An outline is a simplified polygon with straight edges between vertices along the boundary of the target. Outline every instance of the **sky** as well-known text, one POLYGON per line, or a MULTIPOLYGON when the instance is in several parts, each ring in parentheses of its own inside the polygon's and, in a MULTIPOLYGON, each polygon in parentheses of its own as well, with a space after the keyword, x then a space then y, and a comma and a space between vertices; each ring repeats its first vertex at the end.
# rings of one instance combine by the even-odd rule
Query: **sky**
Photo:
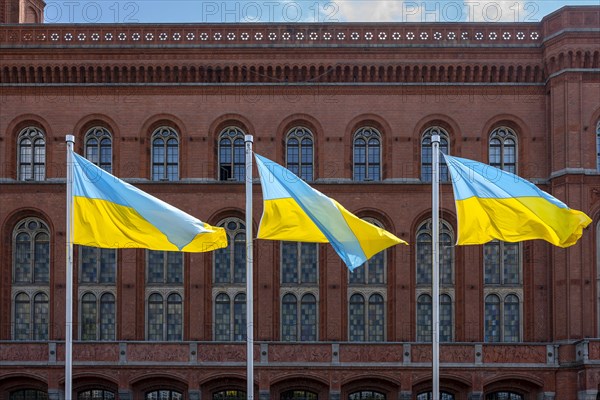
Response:
POLYGON ((324 23, 347 22, 538 22, 546 15, 566 5, 600 5, 600 0, 405 0, 237 0, 57 0, 46 0, 45 23, 235 23, 239 22, 260 23, 324 23))

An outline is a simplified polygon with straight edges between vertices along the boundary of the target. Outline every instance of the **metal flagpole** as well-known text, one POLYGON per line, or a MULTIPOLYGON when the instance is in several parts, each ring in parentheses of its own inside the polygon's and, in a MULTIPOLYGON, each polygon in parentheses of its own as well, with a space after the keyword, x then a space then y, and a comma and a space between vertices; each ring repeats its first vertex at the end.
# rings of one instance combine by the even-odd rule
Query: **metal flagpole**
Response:
POLYGON ((246 226, 246 294, 247 344, 247 394, 246 399, 253 400, 254 389, 253 382, 253 354, 253 324, 253 246, 252 223, 253 210, 252 199, 252 192, 253 146, 253 135, 245 135, 245 147, 246 163, 245 168, 246 210, 245 208, 246 216, 245 220, 246 226))
POLYGON ((432 148, 432 315, 432 378, 432 400, 439 400, 439 184, 440 180, 439 171, 439 150, 440 136, 434 133, 431 138, 432 148))
POLYGON ((73 148, 75 140, 74 135, 66 135, 67 151, 66 195, 66 256, 66 293, 65 318, 65 399, 72 399, 72 345, 73 301, 72 297, 73 293, 73 198, 72 194, 73 172, 73 148))

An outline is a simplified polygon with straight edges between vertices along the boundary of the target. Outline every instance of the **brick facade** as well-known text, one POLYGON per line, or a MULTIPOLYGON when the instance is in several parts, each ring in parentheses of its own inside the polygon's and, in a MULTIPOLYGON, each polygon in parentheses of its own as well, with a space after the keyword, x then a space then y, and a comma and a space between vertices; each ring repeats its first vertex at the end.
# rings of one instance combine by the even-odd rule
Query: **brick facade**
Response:
MULTIPOLYGON (((453 342, 441 345, 441 389, 460 399, 478 399, 496 391, 514 391, 528 399, 595 399, 600 386, 600 363, 597 225, 600 211, 600 179, 595 151, 600 129, 600 7, 566 7, 544 18, 540 23, 506 24, 171 25, 0 25, 0 360, 0 400, 16 389, 37 388, 59 398, 64 387, 65 207, 65 134, 75 134, 75 150, 82 155, 86 130, 101 125, 112 133, 113 174, 213 225, 226 217, 244 217, 244 184, 218 181, 218 135, 225 126, 236 126, 253 135, 255 152, 285 164, 285 135, 292 126, 303 125, 314 134, 314 186, 360 216, 375 218, 410 245, 390 248, 386 259, 385 343, 355 343, 348 340, 348 272, 331 247, 319 244, 318 343, 281 342, 280 244, 256 240, 254 256, 255 397, 276 399, 288 389, 310 390, 323 399, 344 399, 359 390, 376 390, 391 399, 412 399, 431 388, 431 347, 416 338, 416 236, 419 225, 430 216, 431 186, 421 180, 421 137, 427 126, 442 126, 448 133, 450 154, 487 162, 489 133, 498 126, 512 127, 518 138, 518 173, 576 209, 586 212, 594 220, 576 246, 563 250, 539 241, 524 242, 521 248, 522 287, 520 343, 485 343, 484 334, 483 246, 454 248, 453 342), (15 225, 28 216, 43 220, 50 230, 49 326, 48 341, 22 342, 13 340, 14 318, 13 270, 15 225), (381 182, 353 182, 353 133, 362 126, 373 126, 382 134, 381 182), (152 182, 150 134, 165 124, 179 133, 179 182, 152 182), (17 136, 27 126, 39 127, 46 135, 45 179, 41 182, 18 181, 17 136)), ((141 399, 147 391, 162 388, 182 392, 185 399, 209 399, 214 392, 229 388, 245 390, 245 344, 213 342, 214 311, 212 254, 186 254, 184 258, 183 342, 146 342, 145 250, 118 250, 116 340, 107 343, 78 341, 74 345, 74 391, 99 388, 117 393, 121 399, 141 399)), ((441 217, 457 230, 451 185, 441 187, 441 217)), ((262 196, 258 182, 254 186, 254 231, 260 222, 262 196)), ((75 299, 75 340, 79 339, 79 299, 75 299)), ((75 294, 79 270, 75 267, 75 294)))

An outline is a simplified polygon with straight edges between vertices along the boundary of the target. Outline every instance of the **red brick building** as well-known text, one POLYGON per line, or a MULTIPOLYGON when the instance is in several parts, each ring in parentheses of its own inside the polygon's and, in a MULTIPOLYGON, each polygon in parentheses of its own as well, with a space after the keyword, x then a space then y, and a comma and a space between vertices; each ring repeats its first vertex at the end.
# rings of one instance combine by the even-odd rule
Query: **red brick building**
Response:
MULTIPOLYGON (((600 7, 566 7, 535 23, 478 23, 276 24, 62 25, 18 24, 41 21, 41 4, 22 1, 18 11, 0 2, 0 281, 0 399, 64 399, 65 277, 65 134, 76 135, 76 151, 135 185, 209 223, 227 227, 231 246, 215 253, 179 255, 135 249, 104 250, 75 246, 73 398, 84 399, 224 399, 246 397, 245 367, 244 168, 239 138, 252 133, 255 151, 300 173, 309 183, 360 216, 374 221, 411 244, 389 249, 350 274, 330 246, 257 241, 254 250, 255 396, 261 399, 426 399, 431 388, 431 237, 430 134, 441 133, 445 152, 511 169, 595 220, 575 246, 563 250, 539 241, 455 247, 456 219, 450 182, 442 183, 441 389, 445 399, 595 400, 600 386, 599 294, 600 140, 600 7)), ((254 185, 254 231, 262 213, 259 182, 254 185)))

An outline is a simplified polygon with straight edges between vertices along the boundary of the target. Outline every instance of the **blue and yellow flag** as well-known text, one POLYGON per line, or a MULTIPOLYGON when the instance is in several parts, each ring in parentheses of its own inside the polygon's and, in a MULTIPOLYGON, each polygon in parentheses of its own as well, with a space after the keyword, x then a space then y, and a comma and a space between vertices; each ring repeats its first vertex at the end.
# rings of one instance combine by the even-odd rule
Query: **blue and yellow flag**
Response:
POLYGON ((457 245, 481 244, 497 239, 508 242, 514 242, 535 239, 542 239, 560 247, 567 247, 575 244, 582 235, 582 230, 593 221, 583 212, 571 209, 559 200, 538 188, 533 184, 515 175, 476 161, 444 155, 451 174, 458 218, 457 245))
POLYGON ((73 214, 74 244, 105 248, 145 248, 153 250, 195 252, 210 251, 227 246, 227 237, 224 228, 213 227, 111 175, 77 154, 73 152, 73 214))
POLYGON ((291 172, 277 163, 255 154, 260 177, 264 201, 264 207, 257 238, 262 239, 305 242, 330 243, 351 271, 361 265, 372 256, 389 247, 401 243, 407 243, 392 234, 355 216, 336 201, 315 190, 291 172))

